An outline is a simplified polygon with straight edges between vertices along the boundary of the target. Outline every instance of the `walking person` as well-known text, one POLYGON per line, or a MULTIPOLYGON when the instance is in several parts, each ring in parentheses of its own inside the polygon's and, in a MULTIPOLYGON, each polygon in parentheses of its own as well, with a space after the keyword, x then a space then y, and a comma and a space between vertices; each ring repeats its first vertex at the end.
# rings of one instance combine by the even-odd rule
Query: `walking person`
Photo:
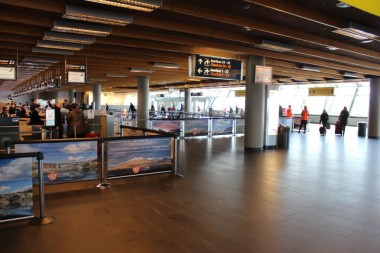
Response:
POLYGON ((302 129, 302 126, 304 126, 304 134, 306 131, 307 124, 309 117, 309 115, 306 104, 303 109, 301 115, 301 120, 300 127, 298 132, 299 134, 302 129))
POLYGON ((349 113, 346 106, 345 105, 339 116, 339 122, 342 130, 342 134, 344 137, 345 131, 345 127, 346 127, 349 115, 349 113))
POLYGON ((319 124, 322 123, 322 126, 326 128, 327 124, 328 124, 329 116, 325 109, 324 109, 321 115, 320 114, 320 119, 319 124))
POLYGON ((132 120, 136 119, 136 111, 137 111, 135 107, 131 102, 130 105, 129 110, 132 114, 132 120))
POLYGON ((319 130, 321 135, 325 135, 326 133, 326 129, 329 129, 328 124, 329 116, 325 109, 324 109, 321 115, 320 116, 319 124, 323 123, 322 124, 322 125, 319 130))

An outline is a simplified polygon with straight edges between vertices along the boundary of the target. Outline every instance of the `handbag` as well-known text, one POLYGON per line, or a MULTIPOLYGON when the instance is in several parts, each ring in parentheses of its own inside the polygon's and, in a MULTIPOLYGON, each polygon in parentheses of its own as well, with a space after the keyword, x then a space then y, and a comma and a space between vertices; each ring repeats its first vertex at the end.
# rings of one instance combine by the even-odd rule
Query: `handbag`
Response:
POLYGON ((330 127, 330 123, 326 123, 326 129, 330 129, 331 125, 330 127))

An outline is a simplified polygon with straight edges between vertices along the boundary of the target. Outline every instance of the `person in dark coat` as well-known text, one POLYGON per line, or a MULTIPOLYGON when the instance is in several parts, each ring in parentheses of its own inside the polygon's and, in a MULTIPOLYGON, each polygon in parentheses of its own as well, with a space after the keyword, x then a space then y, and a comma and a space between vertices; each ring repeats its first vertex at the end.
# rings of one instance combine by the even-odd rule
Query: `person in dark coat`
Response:
POLYGON ((320 119, 319 123, 322 123, 323 127, 325 127, 325 129, 329 119, 329 116, 325 109, 324 109, 321 115, 320 114, 320 119))
POLYGON ((25 118, 29 117, 29 114, 26 109, 26 105, 24 105, 26 104, 22 105, 19 115, 20 118, 25 118))
POLYGON ((55 105, 54 103, 53 108, 55 112, 55 128, 53 132, 54 138, 59 138, 59 139, 63 138, 63 129, 62 118, 61 109, 56 103, 55 105))
POLYGON ((44 118, 39 115, 40 110, 40 106, 38 103, 31 112, 30 114, 30 118, 29 125, 44 125, 44 121, 40 118, 44 118))
POLYGON ((345 106, 341 112, 339 116, 339 122, 341 126, 342 130, 342 135, 344 135, 345 131, 345 127, 346 127, 349 115, 349 113, 346 106, 345 106))

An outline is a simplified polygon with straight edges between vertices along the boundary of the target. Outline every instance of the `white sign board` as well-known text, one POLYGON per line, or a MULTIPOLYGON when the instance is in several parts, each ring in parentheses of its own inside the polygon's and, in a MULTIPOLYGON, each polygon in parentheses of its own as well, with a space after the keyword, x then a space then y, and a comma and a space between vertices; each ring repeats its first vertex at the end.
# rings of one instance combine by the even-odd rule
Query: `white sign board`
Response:
POLYGON ((120 117, 122 118, 126 118, 127 116, 127 109, 121 109, 121 112, 120 117))
POLYGON ((46 122, 45 120, 45 125, 48 126, 55 126, 55 110, 53 109, 46 109, 45 114, 46 122))
POLYGON ((87 118, 90 119, 94 119, 95 117, 94 110, 90 110, 92 109, 88 110, 87 111, 87 118))
POLYGON ((271 84, 272 82, 272 67, 271 67, 256 65, 255 72, 255 83, 260 84, 271 84))

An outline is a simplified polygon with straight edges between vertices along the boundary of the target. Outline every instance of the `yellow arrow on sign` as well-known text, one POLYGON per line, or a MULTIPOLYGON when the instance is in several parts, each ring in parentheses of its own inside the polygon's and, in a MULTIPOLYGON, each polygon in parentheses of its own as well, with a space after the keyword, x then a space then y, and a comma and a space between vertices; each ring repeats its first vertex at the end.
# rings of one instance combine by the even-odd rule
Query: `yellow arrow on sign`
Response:
POLYGON ((380 16, 380 6, 379 1, 375 0, 342 0, 340 1, 348 4, 350 4, 349 5, 357 8, 369 13, 373 14, 377 16, 380 16))

